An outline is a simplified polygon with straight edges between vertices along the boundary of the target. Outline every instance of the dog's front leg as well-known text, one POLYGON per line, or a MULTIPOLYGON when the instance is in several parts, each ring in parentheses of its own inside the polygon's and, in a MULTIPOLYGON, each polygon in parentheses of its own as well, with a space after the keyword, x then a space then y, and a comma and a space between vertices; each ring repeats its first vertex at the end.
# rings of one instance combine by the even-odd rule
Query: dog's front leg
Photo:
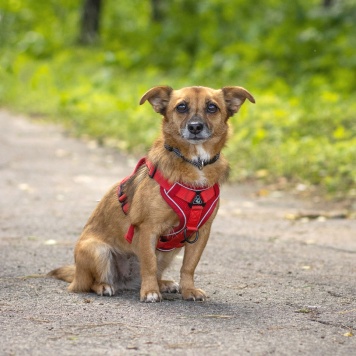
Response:
POLYGON ((192 244, 186 243, 185 248, 184 254, 183 263, 180 273, 180 289, 183 299, 187 300, 196 301, 206 301, 206 295, 204 291, 200 289, 195 288, 194 281, 194 273, 200 259, 209 237, 211 228, 212 218, 199 231, 199 236, 198 241, 192 244))
POLYGON ((157 261, 155 251, 156 246, 157 242, 157 234, 153 233, 149 226, 143 224, 139 227, 138 250, 138 256, 140 261, 141 279, 140 302, 160 302, 162 299, 159 289, 157 278, 157 261))

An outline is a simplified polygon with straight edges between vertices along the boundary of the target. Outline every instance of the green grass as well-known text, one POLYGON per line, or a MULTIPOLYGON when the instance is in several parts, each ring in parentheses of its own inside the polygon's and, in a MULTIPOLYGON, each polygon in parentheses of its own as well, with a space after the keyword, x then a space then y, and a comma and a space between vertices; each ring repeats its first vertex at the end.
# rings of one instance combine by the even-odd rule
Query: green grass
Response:
POLYGON ((231 119, 231 136, 225 152, 232 166, 231 180, 258 178, 270 183, 284 176, 289 182, 315 185, 333 197, 348 197, 356 195, 356 104, 355 99, 356 46, 353 25, 356 13, 352 0, 346 1, 330 12, 321 11, 318 3, 304 0, 294 3, 287 3, 277 0, 262 1, 260 6, 266 6, 262 14, 249 6, 247 1, 231 0, 242 13, 238 23, 218 0, 207 1, 204 6, 188 0, 173 2, 166 20, 160 24, 151 24, 149 6, 136 1, 122 5, 109 1, 104 13, 102 42, 90 48, 76 46, 76 33, 80 2, 63 1, 59 9, 54 0, 40 6, 28 0, 12 0, 0 10, 0 39, 3 45, 0 50, 0 105, 28 114, 44 116, 65 126, 78 136, 89 135, 124 150, 141 153, 148 149, 160 130, 160 118, 149 105, 138 106, 139 99, 150 87, 160 84, 167 84, 175 88, 191 85, 204 85, 217 88, 227 85, 240 85, 245 87, 256 97, 256 106, 247 102, 238 114, 231 119), (181 17, 174 16, 181 2, 190 6, 179 9, 186 14, 181 17), (67 30, 62 34, 58 29, 64 25, 67 30))

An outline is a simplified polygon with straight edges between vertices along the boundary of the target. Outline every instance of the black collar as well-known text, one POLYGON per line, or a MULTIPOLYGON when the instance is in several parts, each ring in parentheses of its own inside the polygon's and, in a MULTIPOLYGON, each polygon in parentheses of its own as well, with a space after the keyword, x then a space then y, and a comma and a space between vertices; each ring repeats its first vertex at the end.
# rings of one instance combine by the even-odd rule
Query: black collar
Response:
POLYGON ((164 144, 164 146, 167 150, 172 152, 176 154, 177 156, 181 158, 185 161, 195 166, 200 170, 201 170, 205 167, 204 166, 215 163, 219 158, 220 157, 220 153, 219 153, 213 157, 213 158, 208 161, 204 160, 201 160, 198 156, 198 159, 193 161, 183 156, 183 155, 178 148, 175 148, 166 144, 164 144))

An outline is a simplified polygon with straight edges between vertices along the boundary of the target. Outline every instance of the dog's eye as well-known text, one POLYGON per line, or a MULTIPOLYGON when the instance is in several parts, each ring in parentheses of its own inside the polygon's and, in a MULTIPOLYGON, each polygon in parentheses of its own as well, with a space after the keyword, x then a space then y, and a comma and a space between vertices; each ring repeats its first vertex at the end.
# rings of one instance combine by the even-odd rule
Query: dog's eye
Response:
POLYGON ((210 113, 216 113, 218 111, 218 107, 214 104, 213 103, 209 103, 207 106, 207 112, 210 113))
POLYGON ((187 104, 183 103, 180 103, 180 104, 176 106, 176 110, 180 113, 184 113, 188 111, 188 107, 187 104))

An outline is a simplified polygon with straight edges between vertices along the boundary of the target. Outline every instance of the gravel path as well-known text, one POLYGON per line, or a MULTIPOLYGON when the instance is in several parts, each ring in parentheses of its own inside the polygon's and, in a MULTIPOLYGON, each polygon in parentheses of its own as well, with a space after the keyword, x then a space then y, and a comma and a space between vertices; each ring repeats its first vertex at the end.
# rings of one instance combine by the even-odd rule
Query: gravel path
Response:
MULTIPOLYGON (((52 125, 37 123, 0 110, 0 355, 203 355, 356 355, 356 220, 321 216, 317 219, 297 218, 301 212, 316 212, 323 206, 299 200, 277 191, 259 198, 255 193, 258 187, 249 185, 231 185, 223 187, 221 206, 212 234, 197 271, 197 285, 210 294, 206 303, 184 302, 177 296, 165 296, 163 303, 145 304, 138 302, 138 291, 126 292, 111 298, 97 296, 93 294, 69 294, 63 282, 38 276, 73 260, 73 246, 83 226, 97 202, 111 185, 131 172, 136 161, 113 150, 98 147, 92 142, 79 141, 66 136, 62 130, 52 125)), ((180 254, 168 274, 177 280, 181 258, 180 254)), ((336 217, 329 207, 326 214, 336 217)))

